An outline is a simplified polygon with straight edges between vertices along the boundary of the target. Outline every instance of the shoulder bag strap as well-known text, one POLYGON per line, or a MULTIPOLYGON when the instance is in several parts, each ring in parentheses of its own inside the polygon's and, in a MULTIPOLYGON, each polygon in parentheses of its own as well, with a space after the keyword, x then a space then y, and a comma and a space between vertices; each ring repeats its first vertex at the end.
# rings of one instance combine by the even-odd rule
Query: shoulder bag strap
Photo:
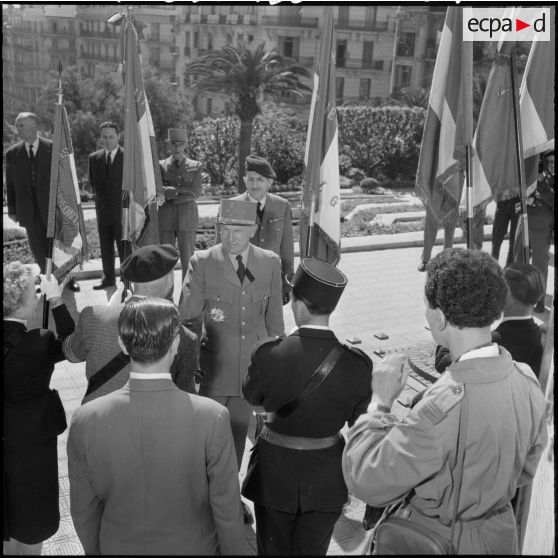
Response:
POLYGON ((111 360, 91 377, 88 382, 88 386, 84 398, 97 390, 124 368, 130 361, 130 357, 121 352, 111 360))
POLYGON ((337 344, 328 354, 314 372, 300 393, 292 398, 290 401, 275 411, 268 413, 273 422, 286 417, 295 411, 300 405, 304 401, 317 389, 329 374, 337 363, 343 352, 343 347, 337 344))
POLYGON ((468 424, 468 412, 467 401, 464 396, 460 404, 460 415, 458 436, 456 465, 455 470, 456 488, 454 497, 455 499, 453 509, 450 537, 450 545, 456 550, 456 546, 453 546, 454 531, 457 514, 462 482, 466 440, 468 424))

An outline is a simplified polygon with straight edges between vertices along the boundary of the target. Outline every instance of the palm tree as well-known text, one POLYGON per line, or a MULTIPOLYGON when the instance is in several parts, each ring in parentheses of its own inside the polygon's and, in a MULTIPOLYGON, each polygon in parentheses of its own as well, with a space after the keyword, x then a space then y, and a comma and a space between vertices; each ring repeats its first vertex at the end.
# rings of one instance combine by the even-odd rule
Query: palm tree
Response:
POLYGON ((239 41, 236 47, 231 44, 225 45, 222 50, 209 53, 187 67, 195 79, 193 86, 194 99, 203 92, 221 92, 232 96, 233 110, 240 120, 238 192, 245 191, 243 180, 246 158, 250 152, 251 140, 254 119, 261 111, 261 101, 267 96, 275 99, 278 94, 286 92, 301 95, 306 91, 311 91, 310 87, 301 82, 302 77, 309 78, 311 73, 291 59, 283 56, 272 49, 267 51, 264 43, 254 46, 239 41))

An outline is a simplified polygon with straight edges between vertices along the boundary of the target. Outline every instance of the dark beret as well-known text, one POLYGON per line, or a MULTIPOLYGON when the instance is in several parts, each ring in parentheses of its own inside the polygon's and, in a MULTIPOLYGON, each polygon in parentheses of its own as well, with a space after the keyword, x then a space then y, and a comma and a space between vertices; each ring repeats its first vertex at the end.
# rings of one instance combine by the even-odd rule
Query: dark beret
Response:
POLYGON ((267 178, 276 178, 276 175, 273 169, 267 160, 261 157, 254 155, 249 155, 246 159, 246 171, 253 171, 267 178))
POLYGON ((137 249, 123 261, 120 267, 121 275, 123 278, 132 282, 145 283, 160 279, 166 275, 173 269, 179 258, 179 252, 175 247, 169 244, 163 245, 148 245, 137 249))

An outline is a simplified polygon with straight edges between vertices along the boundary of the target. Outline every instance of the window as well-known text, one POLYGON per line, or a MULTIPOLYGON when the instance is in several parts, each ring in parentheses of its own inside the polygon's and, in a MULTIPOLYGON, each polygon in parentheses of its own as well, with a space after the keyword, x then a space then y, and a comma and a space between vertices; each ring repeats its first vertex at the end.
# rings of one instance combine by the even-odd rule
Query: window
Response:
POLYGON ((371 7, 366 7, 365 14, 365 27, 368 28, 374 28, 376 25, 377 8, 378 7, 375 6, 371 7))
POLYGON ((212 112, 212 100, 211 98, 207 98, 206 101, 206 114, 211 114, 212 112))
POLYGON ((346 63, 346 58, 347 40, 346 39, 337 41, 336 56, 336 67, 341 67, 339 68, 345 67, 346 63))
POLYGON ((283 40, 283 56, 291 58, 293 57, 294 49, 294 38, 292 37, 284 37, 283 40))
POLYGON ((190 46, 191 36, 190 31, 186 31, 185 34, 185 43, 186 47, 188 47, 190 46))
POLYGON ((339 6, 338 21, 338 26, 341 27, 348 27, 349 19, 349 6, 339 6))
POLYGON ((158 23, 151 23, 151 37, 150 35, 151 40, 155 41, 159 41, 160 39, 160 24, 158 23))
POLYGON ((371 41, 364 41, 363 45, 362 66, 364 68, 372 68, 373 63, 374 43, 371 41))
POLYGON ((368 98, 370 95, 371 79, 367 78, 361 78, 360 80, 359 95, 360 98, 368 98))
POLYGON ((58 31, 57 26, 57 22, 52 22, 52 31, 53 33, 57 33, 58 31))
POLYGON ((396 87, 409 87, 411 80, 411 66, 400 65, 396 65, 396 87))
POLYGON ((213 50, 213 37, 211 33, 208 33, 207 38, 207 49, 209 50, 213 50))
POLYGON ((344 88, 344 78, 342 77, 337 77, 336 80, 336 104, 340 104, 343 102, 344 88))
POLYGON ((193 47, 197 49, 198 47, 199 49, 199 32, 197 31, 195 31, 193 37, 193 47))
POLYGON ((397 56, 414 56, 415 33, 401 33, 398 41, 397 48, 397 56))
POLYGON ((250 43, 254 41, 254 35, 250 34, 248 36, 248 42, 250 43))

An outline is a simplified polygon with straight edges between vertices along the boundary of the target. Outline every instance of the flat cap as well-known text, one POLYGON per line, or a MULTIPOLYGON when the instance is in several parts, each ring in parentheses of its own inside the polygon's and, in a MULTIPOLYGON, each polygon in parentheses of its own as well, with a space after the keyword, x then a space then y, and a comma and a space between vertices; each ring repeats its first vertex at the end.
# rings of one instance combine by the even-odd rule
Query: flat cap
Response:
POLYGON ((167 138, 169 142, 176 141, 187 142, 188 138, 186 129, 171 128, 169 129, 168 130, 168 136, 167 138))
POLYGON ((257 204, 248 201, 229 199, 221 199, 219 213, 218 222, 222 224, 239 225, 253 225, 256 223, 257 209, 257 204))
POLYGON ((173 269, 179 258, 179 252, 175 247, 169 244, 163 245, 148 245, 137 249, 124 260, 120 266, 121 276, 127 280, 138 283, 147 283, 163 277, 173 269))
POLYGON ((276 178, 276 175, 273 169, 269 163, 266 159, 255 155, 249 155, 246 159, 246 171, 253 171, 267 178, 276 178))
POLYGON ((292 281, 289 282, 295 291, 295 294, 301 298, 316 306, 333 311, 337 304, 347 284, 347 278, 342 272, 332 265, 325 261, 317 258, 308 257, 302 259, 292 281))

